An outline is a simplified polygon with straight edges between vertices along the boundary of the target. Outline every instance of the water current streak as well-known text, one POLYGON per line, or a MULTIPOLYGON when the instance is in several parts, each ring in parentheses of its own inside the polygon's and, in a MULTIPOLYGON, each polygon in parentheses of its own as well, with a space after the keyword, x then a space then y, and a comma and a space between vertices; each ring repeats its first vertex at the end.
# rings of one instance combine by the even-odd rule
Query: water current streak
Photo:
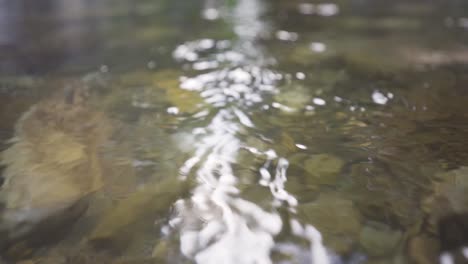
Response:
MULTIPOLYGON (((180 176, 185 179, 194 176, 197 183, 189 200, 179 200, 176 205, 178 214, 169 222, 180 229, 181 252, 198 263, 209 264, 223 263, 228 264, 272 263, 270 254, 275 245, 274 238, 283 228, 283 223, 279 213, 266 211, 256 204, 243 199, 237 186, 239 179, 232 167, 241 149, 246 149, 252 154, 265 160, 264 164, 259 170, 259 184, 269 188, 273 197, 272 206, 279 206, 285 203, 293 214, 298 201, 284 189, 287 176, 288 161, 284 158, 278 157, 274 149, 259 150, 239 140, 239 133, 256 127, 246 110, 258 108, 266 95, 276 92, 276 84, 283 76, 268 68, 275 61, 268 57, 257 42, 259 36, 270 34, 270 26, 260 18, 265 9, 260 0, 238 0, 233 10, 225 9, 214 1, 207 1, 206 10, 201 13, 205 19, 213 20, 219 17, 230 22, 237 37, 236 41, 215 41, 208 38, 185 43, 176 48, 173 55, 176 60, 190 64, 194 70, 204 70, 203 74, 182 79, 181 88, 199 92, 207 104, 212 106, 209 125, 192 131, 199 138, 194 145, 195 153, 180 169, 180 176), (269 174, 274 163, 276 168, 274 175, 269 174)), ((328 258, 325 250, 321 243, 321 234, 310 225, 303 226, 295 219, 290 224, 294 235, 305 238, 311 242, 310 260, 314 263, 328 263, 328 258)))

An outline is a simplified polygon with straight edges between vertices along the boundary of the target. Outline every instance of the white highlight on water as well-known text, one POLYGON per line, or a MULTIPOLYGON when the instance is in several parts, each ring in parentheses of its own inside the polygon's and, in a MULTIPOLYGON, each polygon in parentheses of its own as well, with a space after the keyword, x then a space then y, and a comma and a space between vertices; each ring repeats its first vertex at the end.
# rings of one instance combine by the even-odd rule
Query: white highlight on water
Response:
POLYGON ((393 98, 393 94, 389 93, 386 95, 381 92, 376 90, 372 94, 372 100, 377 104, 383 105, 387 104, 388 101, 393 98))
POLYGON ((231 165, 235 161, 241 145, 236 136, 241 126, 232 120, 239 116, 233 113, 240 111, 220 110, 209 125, 205 128, 207 135, 195 144, 196 154, 188 160, 180 170, 181 174, 188 174, 195 165, 199 165, 196 174, 199 185, 195 188, 189 205, 179 205, 180 214, 185 214, 181 221, 181 251, 187 256, 193 257, 197 263, 211 264, 224 263, 232 264, 263 263, 271 263, 269 256, 274 243, 273 237, 278 234, 282 227, 282 222, 278 214, 266 212, 257 205, 236 196, 239 192, 236 186, 238 179, 233 173, 231 165))
MULTIPOLYGON (((252 106, 261 107, 265 93, 270 94, 276 92, 276 82, 282 79, 282 75, 265 67, 275 61, 263 54, 261 48, 255 43, 257 38, 268 31, 269 25, 261 20, 262 7, 260 0, 239 0, 233 10, 231 20, 235 32, 238 36, 238 41, 215 41, 208 39, 196 40, 179 45, 173 53, 173 57, 178 61, 188 64, 195 70, 213 70, 193 77, 184 77, 180 79, 182 89, 197 91, 206 103, 210 105, 214 110, 207 109, 196 114, 193 118, 209 118, 208 125, 194 129, 186 135, 186 140, 179 140, 180 144, 190 145, 195 153, 182 165, 179 171, 181 179, 195 180, 197 184, 193 190, 190 198, 176 202, 175 207, 177 212, 169 222, 170 227, 180 231, 180 249, 184 255, 199 264, 268 264, 272 263, 270 255, 275 245, 274 237, 279 234, 284 224, 274 207, 284 204, 293 214, 298 203, 297 199, 286 190, 288 160, 278 156, 274 149, 259 149, 242 142, 238 136, 256 128, 247 110, 252 106), (258 170, 258 184, 270 190, 272 197, 271 208, 267 209, 242 198, 238 186, 241 175, 236 175, 232 165, 238 162, 237 157, 242 150, 265 162, 258 170)), ((326 251, 322 243, 320 233, 311 225, 302 225, 297 221, 289 223, 295 231, 293 234, 310 241, 310 257, 314 264, 329 264, 326 251)), ((205 19, 217 19, 220 14, 213 0, 205 0, 210 3, 203 14, 205 19), (215 8, 216 12, 210 14, 206 14, 210 8, 215 8)), ((292 41, 298 38, 296 33, 278 31, 277 38, 292 41)), ((274 102, 271 106, 290 111, 297 111, 274 102)), ((327 7, 322 4, 317 7, 317 12, 325 13, 327 7)), ((314 102, 320 105, 326 104, 323 99, 317 98, 314 102)), ((305 78, 305 73, 297 73, 297 79, 305 78)), ((297 144, 297 148, 306 149, 305 145, 297 144)), ((187 147, 180 146, 186 152, 187 147)))
POLYGON ((322 52, 326 51, 326 45, 324 43, 318 42, 312 42, 311 44, 310 42, 309 48, 314 52, 318 53, 322 53, 322 52))

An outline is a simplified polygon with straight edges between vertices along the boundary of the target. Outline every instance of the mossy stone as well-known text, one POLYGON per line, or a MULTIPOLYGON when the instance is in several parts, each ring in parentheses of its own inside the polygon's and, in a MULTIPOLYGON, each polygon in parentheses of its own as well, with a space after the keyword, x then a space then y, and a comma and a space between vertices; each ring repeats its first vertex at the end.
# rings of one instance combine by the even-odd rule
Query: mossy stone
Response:
MULTIPOLYGON (((29 245, 34 244, 38 237, 51 230, 57 235, 61 229, 67 230, 82 213, 86 210, 91 194, 101 189, 104 183, 103 162, 100 151, 112 133, 112 126, 110 120, 102 113, 91 107, 88 103, 88 95, 86 89, 78 84, 66 92, 66 96, 60 93, 38 103, 22 116, 16 124, 15 137, 11 142, 11 146, 1 153, 0 162, 5 168, 2 175, 5 180, 0 191, 0 202, 3 207, 0 216, 0 244, 10 244, 12 250, 15 246, 10 243, 29 245)), ((55 237, 51 234, 47 234, 47 239, 55 237)))
POLYGON ((336 183, 339 175, 344 165, 344 161, 337 157, 329 154, 319 154, 311 157, 304 162, 304 168, 308 173, 306 180, 307 184, 313 185, 322 184, 328 184, 332 185, 336 183))
POLYGON ((334 251, 340 254, 346 254, 350 253, 356 243, 360 228, 361 228, 361 216, 354 206, 352 201, 340 197, 338 193, 332 192, 327 193, 322 193, 316 201, 307 203, 303 203, 298 206, 298 215, 301 222, 309 223, 322 233, 324 244, 329 247, 334 251))
POLYGON ((414 237, 409 240, 408 247, 408 253, 409 257, 413 262, 411 263, 420 264, 436 264, 437 262, 438 256, 437 256, 440 249, 439 243, 437 239, 422 234, 414 237))
POLYGON ((359 240, 361 245, 368 254, 372 256, 386 256, 392 254, 395 250, 402 239, 402 232, 398 230, 395 230, 384 224, 378 223, 373 223, 363 227, 360 233, 359 240))
POLYGON ((286 86, 280 88, 280 92, 275 95, 274 98, 275 101, 286 107, 284 112, 296 112, 300 110, 304 109, 307 104, 311 103, 312 98, 307 88, 302 85, 295 84, 286 86), (287 108, 290 111, 286 111, 287 108))
POLYGON ((138 224, 141 219, 146 219, 154 215, 159 215, 168 210, 174 202, 182 196, 188 191, 190 182, 182 182, 176 178, 168 178, 163 180, 157 185, 148 187, 129 196, 125 199, 120 201, 114 208, 110 208, 108 212, 98 223, 88 238, 89 243, 97 247, 103 247, 115 250, 121 250, 127 247, 132 237, 132 230, 138 230, 138 224))

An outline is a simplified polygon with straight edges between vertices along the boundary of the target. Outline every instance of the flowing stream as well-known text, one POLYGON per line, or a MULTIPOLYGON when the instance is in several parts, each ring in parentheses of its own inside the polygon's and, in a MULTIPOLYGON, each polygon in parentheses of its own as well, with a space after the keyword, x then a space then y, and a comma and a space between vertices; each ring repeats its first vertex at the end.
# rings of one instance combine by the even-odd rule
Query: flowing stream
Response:
MULTIPOLYGON (((276 61, 265 52, 258 38, 272 33, 269 24, 261 18, 265 8, 261 1, 241 0, 230 10, 216 9, 208 5, 205 13, 216 12, 231 25, 236 35, 236 39, 232 41, 217 41, 206 39, 198 40, 183 44, 177 47, 173 54, 175 59, 190 66, 195 70, 209 68, 210 70, 199 75, 188 77, 182 80, 181 88, 199 92, 211 110, 203 110, 198 114, 211 115, 208 126, 194 128, 191 134, 196 135, 194 145, 195 155, 186 161, 180 170, 180 176, 184 179, 194 176, 197 184, 189 201, 177 201, 177 207, 180 215, 170 221, 180 226, 181 253, 199 263, 271 263, 270 254, 275 245, 274 238, 281 230, 285 224, 274 208, 284 204, 293 214, 297 205, 297 199, 285 190, 288 162, 286 158, 278 156, 274 149, 260 150, 239 139, 239 134, 254 131, 256 126, 249 116, 249 112, 264 106, 264 97, 277 92, 276 84, 283 78, 282 74, 268 68, 276 61), (265 160, 264 165, 258 169, 258 183, 271 191, 271 210, 266 210, 252 202, 243 199, 237 186, 242 176, 231 167, 236 163, 241 150, 249 151, 251 155, 265 160), (217 48, 219 51, 203 57, 203 51, 217 48)), ((294 234, 309 239, 312 247, 310 262, 318 263, 329 263, 319 232, 309 225, 304 229, 298 221, 293 218, 294 234)))
POLYGON ((468 115, 466 111, 468 74, 468 4, 455 0, 414 1, 354 0, 198 0, 184 1, 162 0, 74 0, 14 1, 0 0, 0 140, 0 263, 84 263, 139 264, 143 263, 212 264, 409 264, 464 263, 468 241, 467 229, 468 195, 468 115))

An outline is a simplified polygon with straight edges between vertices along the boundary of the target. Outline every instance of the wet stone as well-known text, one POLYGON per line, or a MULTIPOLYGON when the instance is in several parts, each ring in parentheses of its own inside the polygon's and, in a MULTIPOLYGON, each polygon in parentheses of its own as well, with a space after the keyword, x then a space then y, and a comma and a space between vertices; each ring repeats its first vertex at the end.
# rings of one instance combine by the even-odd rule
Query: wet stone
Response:
POLYGON ((168 242, 163 240, 164 241, 160 241, 154 248, 152 252, 152 257, 160 259, 165 259, 165 258, 168 254, 169 249, 168 248, 169 244, 168 242))
POLYGON ((437 254, 439 251, 439 245, 438 241, 434 238, 430 237, 427 235, 419 235, 410 239, 408 245, 408 254, 410 259, 416 264, 436 264, 438 258, 437 254))
POLYGON ((160 89, 164 91, 167 99, 172 106, 177 108, 179 112, 186 113, 194 113, 201 108, 203 104, 203 100, 197 91, 192 91, 180 88, 180 81, 181 73, 177 71, 171 70, 166 70, 156 73, 153 77, 153 90, 160 89))
POLYGON ((437 175, 441 182, 435 184, 435 189, 438 194, 447 198, 450 204, 450 206, 455 212, 460 213, 468 210, 468 167, 461 167, 461 168, 437 175))
POLYGON ((359 239, 361 245, 369 255, 374 256, 385 256, 389 255, 394 252, 394 251, 402 239, 402 232, 398 230, 393 230, 388 226, 381 223, 373 222, 363 227, 360 233, 359 239))
POLYGON ((310 158, 304 161, 304 167, 308 174, 306 179, 307 184, 312 185, 323 184, 327 184, 331 185, 335 184, 342 169, 344 165, 344 161, 337 157, 329 154, 317 154, 319 155, 314 155, 310 158))
POLYGON ((298 85, 290 85, 282 88, 280 92, 274 96, 274 100, 283 106, 279 108, 287 113, 290 112, 296 112, 305 108, 305 106, 311 103, 312 98, 309 91, 304 86, 298 85))
POLYGON ((86 90, 78 86, 68 92, 69 96, 65 99, 62 95, 52 97, 36 105, 23 115, 17 123, 14 138, 10 141, 12 145, 1 154, 1 162, 5 167, 3 174, 5 181, 0 191, 0 201, 5 206, 0 216, 0 247, 5 248, 7 252, 16 252, 15 248, 24 248, 23 252, 37 240, 42 241, 41 237, 46 233, 49 239, 60 233, 59 230, 70 225, 86 210, 88 197, 102 186, 101 162, 98 149, 103 145, 111 131, 110 123, 103 114, 92 110, 85 102, 87 97, 86 90))
POLYGON ((155 73, 144 70, 131 72, 122 75, 114 90, 101 103, 105 109, 126 120, 133 119, 141 112, 154 111, 162 111, 172 115, 185 114, 192 114, 199 110, 204 103, 202 98, 198 92, 180 88, 180 82, 181 72, 174 70, 161 70, 155 73))
POLYGON ((295 197, 300 203, 309 201, 313 200, 317 198, 319 187, 311 186, 309 186, 303 183, 302 179, 298 177, 288 177, 288 179, 285 185, 285 189, 290 193, 295 196, 295 197))
POLYGON ((293 48, 288 54, 287 60, 293 63, 304 66, 309 66, 320 63, 322 61, 335 55, 336 55, 334 51, 326 50, 324 51, 326 52, 313 52, 313 51, 309 45, 301 45, 293 48))
POLYGON ((468 167, 462 167, 457 169, 446 172, 440 173, 436 176, 436 180, 433 184, 433 192, 423 200, 422 205, 423 211, 429 214, 429 226, 434 231, 436 231, 437 222, 441 219, 449 215, 456 213, 462 213, 468 210, 467 201, 468 203, 468 167))
POLYGON ((324 245, 330 247, 334 250, 341 253, 349 252, 353 243, 357 238, 361 227, 361 217, 359 213, 356 209, 352 201, 346 199, 339 196, 339 194, 334 192, 327 193, 322 193, 316 201, 298 205, 298 215, 301 220, 314 226, 321 232, 324 238, 324 245))
POLYGON ((131 242, 136 233, 141 232, 141 228, 140 224, 142 220, 149 219, 155 215, 160 215, 167 211, 178 198, 188 191, 189 187, 189 182, 180 182, 176 177, 161 180, 156 186, 147 186, 145 189, 132 194, 122 200, 114 207, 109 209, 99 221, 94 229, 88 237, 88 242, 96 248, 104 248, 110 250, 116 250, 120 251, 126 248, 131 242))

